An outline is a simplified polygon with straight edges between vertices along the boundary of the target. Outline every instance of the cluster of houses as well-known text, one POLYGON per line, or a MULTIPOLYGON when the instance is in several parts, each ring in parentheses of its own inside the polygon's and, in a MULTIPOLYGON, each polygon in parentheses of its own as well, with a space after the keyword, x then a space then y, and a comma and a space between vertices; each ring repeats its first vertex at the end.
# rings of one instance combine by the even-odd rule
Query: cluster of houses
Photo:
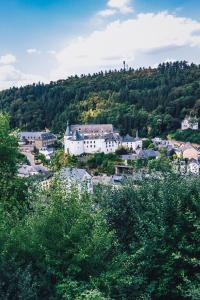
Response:
MULTIPOLYGON (((153 149, 142 149, 143 139, 138 137, 138 132, 135 137, 129 135, 121 136, 119 132, 115 131, 112 124, 72 125, 67 124, 67 128, 65 133, 63 142, 65 154, 80 156, 86 154, 92 154, 100 152, 107 153, 112 153, 121 148, 126 148, 130 154, 121 155, 123 164, 116 166, 116 171, 114 176, 108 176, 104 174, 97 176, 90 175, 85 169, 71 168, 63 168, 59 174, 59 178, 64 182, 67 189, 71 189, 75 185, 80 192, 84 185, 88 192, 92 192, 95 184, 99 183, 111 185, 117 185, 122 181, 121 171, 127 170, 131 169, 130 165, 130 161, 141 159, 159 159, 161 150, 165 149, 166 156, 172 157, 174 155, 173 163, 176 171, 182 174, 192 174, 196 175, 200 174, 200 148, 188 143, 183 143, 174 141, 164 140, 158 137, 152 139, 153 149)), ((19 144, 23 152, 33 150, 33 148, 37 148, 39 152, 45 155, 46 159, 50 160, 53 153, 53 146, 57 139, 55 135, 49 132, 21 132, 19 135, 19 144)), ((31 165, 24 165, 19 168, 19 176, 24 177, 38 175, 40 172, 31 165)), ((195 119, 185 118, 182 122, 181 126, 182 130, 191 129, 198 130, 198 123, 195 119)), ((53 175, 45 171, 45 175, 41 181, 40 186, 45 189, 50 187, 53 175)))

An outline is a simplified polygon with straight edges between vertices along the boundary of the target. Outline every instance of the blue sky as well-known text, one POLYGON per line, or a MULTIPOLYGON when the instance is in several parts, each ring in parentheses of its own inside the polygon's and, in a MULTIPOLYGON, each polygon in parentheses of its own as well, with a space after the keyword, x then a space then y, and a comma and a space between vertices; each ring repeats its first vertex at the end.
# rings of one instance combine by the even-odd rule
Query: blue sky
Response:
POLYGON ((200 45, 200 2, 195 0, 93 0, 0 0, 0 90, 14 85, 18 86, 33 82, 42 81, 46 82, 66 77, 72 74, 89 73, 112 68, 120 68, 124 59, 128 65, 133 67, 144 66, 156 66, 159 62, 185 59, 191 62, 200 63, 199 55, 200 45))

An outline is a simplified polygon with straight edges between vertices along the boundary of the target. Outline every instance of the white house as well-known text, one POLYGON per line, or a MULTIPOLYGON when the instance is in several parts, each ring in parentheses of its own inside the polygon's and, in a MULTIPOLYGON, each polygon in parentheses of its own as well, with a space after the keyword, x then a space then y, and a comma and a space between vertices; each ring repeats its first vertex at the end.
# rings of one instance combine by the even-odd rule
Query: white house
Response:
POLYGON ((43 147, 39 149, 39 153, 43 154, 47 160, 50 160, 54 152, 54 149, 52 148, 43 147))
POLYGON ((68 125, 65 133, 64 140, 65 153, 78 156, 82 154, 87 153, 93 154, 98 152, 111 153, 115 152, 118 148, 123 146, 129 149, 134 149, 142 148, 142 141, 139 137, 133 138, 128 135, 121 137, 118 132, 114 132, 113 125, 111 124, 93 124, 91 125, 68 125))
POLYGON ((198 120, 195 118, 187 117, 182 121, 181 125, 181 129, 184 130, 190 129, 194 130, 198 130, 198 120))
POLYGON ((195 159, 191 159, 190 161, 189 159, 187 171, 189 174, 198 175, 199 175, 199 171, 200 167, 199 161, 195 159))
POLYGON ((138 136, 138 131, 135 138, 130 136, 130 135, 127 134, 127 135, 121 138, 121 146, 125 148, 129 148, 127 149, 132 150, 134 151, 137 150, 142 149, 142 138, 141 140, 138 136))

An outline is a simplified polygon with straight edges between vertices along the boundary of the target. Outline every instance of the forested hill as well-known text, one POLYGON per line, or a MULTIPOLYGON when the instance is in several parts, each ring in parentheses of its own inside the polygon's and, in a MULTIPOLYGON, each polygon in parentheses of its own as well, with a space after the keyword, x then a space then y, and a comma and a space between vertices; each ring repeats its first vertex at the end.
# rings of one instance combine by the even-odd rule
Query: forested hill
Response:
POLYGON ((123 70, 117 71, 102 72, 92 75, 71 77, 65 80, 62 80, 48 84, 35 84, 20 88, 14 88, 0 92, 0 108, 10 113, 12 126, 30 130, 41 130, 47 127, 56 132, 64 131, 68 119, 72 123, 113 123, 115 127, 126 133, 134 133, 137 128, 142 136, 164 134, 174 130, 180 127, 180 123, 184 116, 189 114, 200 117, 200 66, 194 65, 189 65, 185 62, 173 62, 159 65, 157 69, 144 69, 124 71, 123 70))

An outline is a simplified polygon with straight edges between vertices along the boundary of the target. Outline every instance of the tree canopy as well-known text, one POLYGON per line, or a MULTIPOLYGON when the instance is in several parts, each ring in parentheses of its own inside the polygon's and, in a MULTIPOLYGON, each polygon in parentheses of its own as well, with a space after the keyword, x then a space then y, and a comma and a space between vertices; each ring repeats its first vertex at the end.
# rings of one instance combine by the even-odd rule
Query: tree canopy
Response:
POLYGON ((12 127, 16 127, 29 130, 39 130, 49 128, 58 133, 64 132, 67 122, 74 123, 112 123, 123 134, 127 133, 134 134, 138 128, 140 136, 152 136, 166 134, 179 128, 181 120, 187 115, 195 116, 199 119, 200 109, 200 88, 199 84, 200 72, 200 66, 192 64, 190 65, 184 62, 165 63, 160 65, 155 69, 150 68, 134 70, 133 69, 127 70, 102 72, 91 75, 76 76, 48 84, 35 84, 19 88, 14 88, 0 92, 0 101, 1 109, 10 113, 12 127))

